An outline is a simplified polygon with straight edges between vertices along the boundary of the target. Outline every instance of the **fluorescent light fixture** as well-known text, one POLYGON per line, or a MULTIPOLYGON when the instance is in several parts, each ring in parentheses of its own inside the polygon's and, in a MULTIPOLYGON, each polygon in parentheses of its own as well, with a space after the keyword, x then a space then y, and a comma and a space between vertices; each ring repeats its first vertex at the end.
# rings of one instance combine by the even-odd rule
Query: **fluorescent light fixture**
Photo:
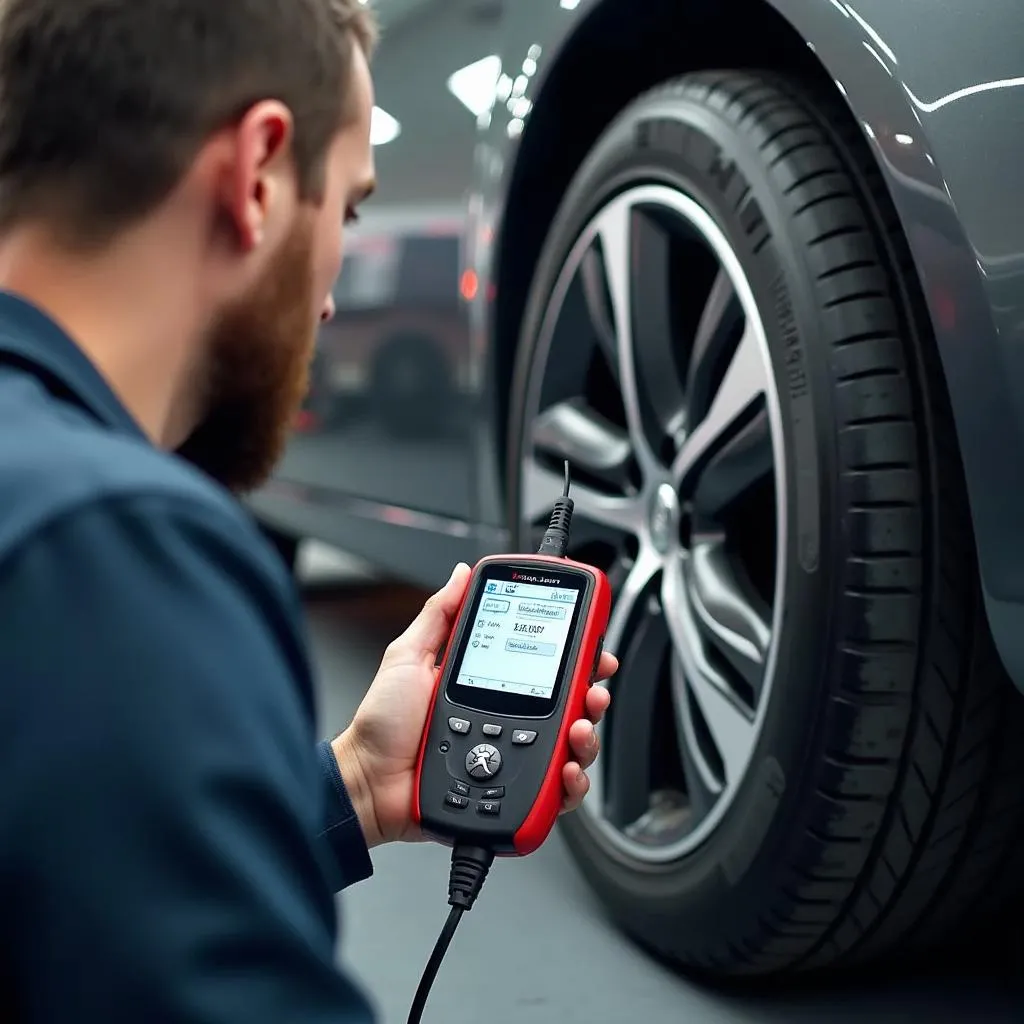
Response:
POLYGON ((560 7, 566 10, 573 10, 578 7, 580 0, 560 0, 560 7))
POLYGON ((502 64, 500 55, 489 55, 455 71, 447 81, 447 89, 477 118, 491 111, 495 101, 496 87, 502 64))
POLYGON ((382 146, 395 140, 399 135, 401 131, 400 123, 391 115, 379 107, 374 106, 372 113, 370 140, 372 146, 382 146))

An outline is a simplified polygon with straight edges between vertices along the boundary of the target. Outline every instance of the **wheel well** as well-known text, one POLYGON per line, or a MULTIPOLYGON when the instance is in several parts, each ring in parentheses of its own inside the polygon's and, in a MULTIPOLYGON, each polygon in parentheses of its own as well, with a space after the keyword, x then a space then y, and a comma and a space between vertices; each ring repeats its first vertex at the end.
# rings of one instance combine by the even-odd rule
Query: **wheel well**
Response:
MULTIPOLYGON (((643 91, 679 74, 719 67, 781 71, 808 79, 820 88, 835 88, 830 77, 798 32, 765 0, 648 0, 641 5, 632 0, 601 0, 564 45, 547 73, 523 135, 508 191, 496 259, 496 299, 493 313, 496 381, 510 382, 529 287, 551 222, 578 167, 611 120, 643 91)), ((496 425, 502 485, 506 478, 510 388, 507 382, 495 389, 499 406, 496 425)))

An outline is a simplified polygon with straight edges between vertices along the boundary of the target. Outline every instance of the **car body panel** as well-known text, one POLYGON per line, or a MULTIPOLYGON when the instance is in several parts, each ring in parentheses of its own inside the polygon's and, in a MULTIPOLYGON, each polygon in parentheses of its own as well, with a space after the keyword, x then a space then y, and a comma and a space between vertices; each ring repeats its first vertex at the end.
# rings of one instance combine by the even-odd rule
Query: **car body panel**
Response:
MULTIPOLYGON (((968 484, 986 600, 997 643, 1011 674, 1024 687, 1024 460, 1013 457, 1024 448, 1024 219, 1019 166, 1024 149, 1024 6, 1013 0, 992 0, 970 17, 956 0, 718 0, 713 17, 734 17, 737 33, 743 33, 743 13, 752 3, 766 2, 800 35, 846 100, 877 159, 912 251, 947 377, 968 484)), ((462 259, 478 285, 461 309, 468 392, 463 432, 449 447, 423 439, 419 451, 420 475, 394 471, 387 486, 352 487, 341 453, 302 490, 280 477, 254 502, 275 521, 339 544, 417 582, 433 585, 447 576, 453 557, 474 558, 507 544, 502 476, 503 401, 510 384, 495 353, 494 292, 507 225, 525 214, 521 207, 507 208, 507 197, 537 109, 556 101, 553 71, 574 37, 601 8, 624 3, 639 12, 654 9, 626 0, 449 0, 432 4, 382 45, 376 72, 381 103, 409 68, 413 52, 433 52, 433 86, 417 88, 412 116, 425 119, 453 99, 441 76, 494 54, 506 79, 491 110, 475 117, 476 130, 436 131, 430 156, 437 166, 422 189, 407 176, 394 201, 417 203, 444 200, 459 202, 467 217, 462 259), (451 486, 459 496, 436 497, 451 486)), ((399 143, 381 152, 381 194, 386 197, 392 179, 387 161, 399 162, 399 143)), ((674 0, 680 10, 693 12, 694 33, 711 9, 705 0, 674 0)), ((372 456, 382 473, 396 458, 385 446, 372 456)))
POLYGON ((1024 7, 1014 0, 993 0, 971 18, 956 0, 858 0, 850 4, 821 0, 773 0, 837 81, 870 142, 896 206, 923 287, 950 394, 967 481, 986 602, 997 646, 1012 677, 1024 690, 1024 460, 1014 455, 1024 451, 1024 207, 1020 166, 1024 151, 1024 7))

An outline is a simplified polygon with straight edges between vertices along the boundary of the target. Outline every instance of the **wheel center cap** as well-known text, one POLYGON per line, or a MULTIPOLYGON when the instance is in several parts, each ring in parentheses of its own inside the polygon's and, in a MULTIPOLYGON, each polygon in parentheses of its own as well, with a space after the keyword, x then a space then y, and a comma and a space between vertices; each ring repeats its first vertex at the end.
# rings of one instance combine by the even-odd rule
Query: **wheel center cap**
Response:
POLYGON ((649 528, 651 540, 656 550, 661 554, 666 554, 672 544, 679 518, 679 501, 674 487, 668 483, 663 483, 654 491, 649 510, 649 528))

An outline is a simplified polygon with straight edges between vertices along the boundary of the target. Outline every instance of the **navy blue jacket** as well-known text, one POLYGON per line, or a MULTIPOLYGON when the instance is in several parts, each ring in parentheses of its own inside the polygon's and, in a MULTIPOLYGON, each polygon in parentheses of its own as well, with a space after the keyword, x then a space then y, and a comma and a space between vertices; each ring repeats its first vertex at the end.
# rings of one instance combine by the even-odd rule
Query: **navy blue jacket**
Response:
POLYGON ((313 686, 296 592, 278 558, 238 502, 183 461, 154 448, 88 360, 59 327, 32 305, 0 291, 0 1015, 2 1021, 174 1024, 310 1024, 371 1021, 369 1003, 335 966, 335 892, 371 873, 370 855, 329 746, 316 744, 313 686))

